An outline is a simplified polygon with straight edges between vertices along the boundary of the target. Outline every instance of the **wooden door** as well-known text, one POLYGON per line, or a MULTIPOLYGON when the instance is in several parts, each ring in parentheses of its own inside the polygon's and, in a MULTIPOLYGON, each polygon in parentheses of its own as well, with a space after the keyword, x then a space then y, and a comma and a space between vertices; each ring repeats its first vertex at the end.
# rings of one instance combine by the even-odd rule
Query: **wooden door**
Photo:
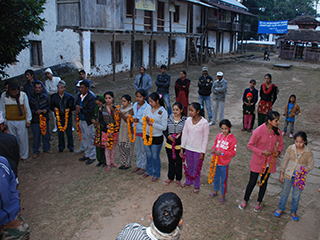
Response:
POLYGON ((164 11, 164 7, 165 3, 163 2, 158 1, 157 16, 158 20, 157 21, 158 28, 157 26, 157 31, 164 31, 164 27, 161 26, 164 26, 164 18, 165 16, 164 11))
POLYGON ((141 66, 142 64, 143 48, 142 49, 143 45, 143 44, 141 40, 137 41, 135 41, 135 45, 134 62, 134 67, 137 68, 141 66))
POLYGON ((156 40, 154 40, 153 43, 153 51, 152 62, 152 66, 155 66, 156 64, 156 57, 157 51, 156 40))

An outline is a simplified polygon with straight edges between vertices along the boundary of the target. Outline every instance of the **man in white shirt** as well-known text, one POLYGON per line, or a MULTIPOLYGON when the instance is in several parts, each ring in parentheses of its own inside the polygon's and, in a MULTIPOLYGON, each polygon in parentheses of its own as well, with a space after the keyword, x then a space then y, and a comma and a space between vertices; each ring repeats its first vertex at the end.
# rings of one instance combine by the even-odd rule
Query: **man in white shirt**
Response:
MULTIPOLYGON (((45 75, 46 75, 48 79, 45 81, 45 85, 48 95, 48 96, 51 102, 51 95, 58 92, 58 90, 57 86, 60 80, 62 79, 59 77, 54 77, 53 74, 52 70, 49 68, 48 67, 45 71, 45 75)), ((57 132, 56 118, 55 117, 53 112, 51 110, 49 113, 49 118, 53 120, 54 124, 54 129, 51 131, 56 132, 57 132)))

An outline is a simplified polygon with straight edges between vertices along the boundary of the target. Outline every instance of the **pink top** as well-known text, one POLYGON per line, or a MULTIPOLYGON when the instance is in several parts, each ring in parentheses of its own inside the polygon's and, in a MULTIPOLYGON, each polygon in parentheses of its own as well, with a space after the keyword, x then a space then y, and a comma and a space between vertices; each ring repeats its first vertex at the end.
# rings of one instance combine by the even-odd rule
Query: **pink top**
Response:
POLYGON ((208 145, 209 131, 209 125, 206 119, 202 117, 202 118, 198 123, 194 125, 192 122, 192 117, 188 117, 186 121, 183 129, 181 143, 181 147, 188 150, 199 153, 206 153, 207 143, 208 145))
MULTIPOLYGON (((220 151, 223 153, 219 156, 218 157, 218 163, 216 164, 223 166, 228 164, 229 163, 230 163, 232 156, 233 158, 236 154, 237 141, 233 134, 228 134, 227 136, 223 137, 223 133, 219 133, 221 134, 218 134, 215 140, 214 145, 211 150, 215 148, 216 151, 220 151)), ((215 156, 217 155, 215 154, 214 154, 215 156)))
MULTIPOLYGON (((249 149, 253 152, 250 164, 250 169, 252 172, 259 173, 261 172, 265 161, 266 157, 265 155, 262 155, 262 151, 267 150, 269 150, 274 151, 274 147, 277 141, 278 143, 279 141, 279 147, 278 145, 277 151, 282 151, 284 147, 283 142, 283 137, 279 128, 279 131, 280 135, 278 136, 272 131, 269 133, 266 126, 266 122, 254 130, 252 135, 247 146, 248 148, 249 149)), ((276 172, 276 161, 277 159, 275 157, 270 173, 272 173, 276 172)), ((268 164, 266 165, 270 165, 273 156, 271 154, 268 158, 268 164)))

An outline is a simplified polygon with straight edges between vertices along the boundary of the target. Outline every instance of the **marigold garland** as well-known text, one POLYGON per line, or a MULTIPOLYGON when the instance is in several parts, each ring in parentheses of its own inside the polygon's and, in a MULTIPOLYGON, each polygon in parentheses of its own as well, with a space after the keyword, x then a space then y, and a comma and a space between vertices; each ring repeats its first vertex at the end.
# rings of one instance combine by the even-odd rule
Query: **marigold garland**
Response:
POLYGON ((136 138, 136 132, 137 124, 138 123, 134 122, 134 131, 132 136, 131 127, 131 123, 133 122, 133 118, 129 113, 127 116, 127 123, 128 131, 129 139, 131 143, 134 143, 136 138))
POLYGON ((107 140, 107 147, 108 149, 112 149, 113 147, 113 135, 112 135, 115 131, 115 127, 113 123, 111 123, 107 125, 111 127, 107 129, 107 136, 108 136, 107 140), (111 133, 111 136, 109 136, 110 135, 111 133))
POLYGON ((116 110, 114 116, 115 126, 115 130, 113 131, 117 132, 119 131, 120 125, 120 114, 119 110, 120 106, 118 105, 115 106, 116 110))
MULTIPOLYGON (((260 180, 257 181, 258 186, 261 187, 265 182, 269 174, 272 167, 274 161, 277 156, 276 152, 274 150, 272 153, 273 156, 267 172, 264 177, 260 185, 260 180)), ((262 170, 260 174, 261 179, 262 177, 267 165, 267 161, 269 157, 270 156, 267 156, 264 163, 262 170)))
POLYGON ((47 129, 46 119, 41 113, 39 117, 39 122, 41 133, 42 135, 46 135, 47 129))
POLYGON ((218 160, 218 156, 214 157, 214 154, 211 158, 211 162, 210 167, 208 178, 208 183, 211 184, 213 182, 216 171, 217 164, 218 160), (214 164, 214 169, 213 167, 214 164))
POLYGON ((102 146, 101 132, 101 128, 100 124, 95 124, 95 131, 94 146, 96 146, 102 148, 104 148, 103 144, 102 146))
POLYGON ((204 159, 200 159, 197 171, 194 177, 191 177, 187 171, 187 167, 185 163, 186 157, 185 153, 182 158, 183 166, 184 170, 184 174, 185 174, 187 179, 191 181, 195 180, 196 179, 199 177, 201 172, 204 159))
POLYGON ((300 173, 295 173, 295 179, 293 183, 293 187, 299 186, 299 189, 302 190, 304 189, 306 179, 305 175, 306 177, 307 172, 305 168, 306 167, 301 166, 300 169, 300 173))
POLYGON ((68 109, 65 110, 65 123, 63 127, 62 128, 61 122, 60 113, 58 108, 56 108, 55 113, 57 121, 57 123, 59 131, 63 132, 66 131, 68 125, 69 115, 70 110, 68 109))
MULTIPOLYGON (((147 140, 147 119, 146 121, 147 116, 145 116, 142 118, 143 122, 143 129, 142 127, 143 133, 143 137, 144 145, 149 146, 152 144, 153 136, 152 138, 153 134, 153 126, 149 126, 150 128, 149 140, 147 140)), ((148 120, 154 123, 154 120, 151 118, 148 120)))
POLYGON ((77 132, 79 136, 79 141, 83 140, 82 139, 81 134, 80 124, 79 120, 80 122, 80 118, 77 114, 76 119, 77 132))

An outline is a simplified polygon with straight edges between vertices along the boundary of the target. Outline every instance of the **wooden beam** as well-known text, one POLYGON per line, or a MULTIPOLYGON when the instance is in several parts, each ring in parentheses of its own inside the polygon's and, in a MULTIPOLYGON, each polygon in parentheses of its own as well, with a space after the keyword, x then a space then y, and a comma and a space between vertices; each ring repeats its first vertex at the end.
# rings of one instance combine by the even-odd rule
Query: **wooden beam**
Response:
MULTIPOLYGON (((190 41, 190 37, 191 36, 187 35, 186 40, 186 52, 185 67, 188 68, 189 51, 190 41)), ((190 5, 188 2, 187 9, 187 25, 186 30, 188 35, 190 32, 190 5)))
POLYGON ((134 61, 135 44, 135 14, 136 10, 134 8, 133 12, 132 25, 131 42, 131 54, 130 71, 130 76, 132 79, 133 75, 134 61))
POLYGON ((171 59, 172 43, 172 13, 173 12, 169 11, 169 31, 170 31, 168 39, 168 44, 169 48, 168 55, 168 64, 167 69, 170 70, 171 63, 171 59))
POLYGON ((152 62, 154 54, 153 51, 153 31, 154 26, 153 19, 154 21, 153 16, 153 10, 151 13, 151 32, 152 30, 149 44, 149 61, 150 75, 152 75, 153 70, 153 66, 152 62))
POLYGON ((113 37, 112 50, 112 59, 113 65, 112 63, 113 67, 113 81, 117 80, 116 79, 116 44, 115 40, 116 42, 115 31, 112 36, 113 37))

